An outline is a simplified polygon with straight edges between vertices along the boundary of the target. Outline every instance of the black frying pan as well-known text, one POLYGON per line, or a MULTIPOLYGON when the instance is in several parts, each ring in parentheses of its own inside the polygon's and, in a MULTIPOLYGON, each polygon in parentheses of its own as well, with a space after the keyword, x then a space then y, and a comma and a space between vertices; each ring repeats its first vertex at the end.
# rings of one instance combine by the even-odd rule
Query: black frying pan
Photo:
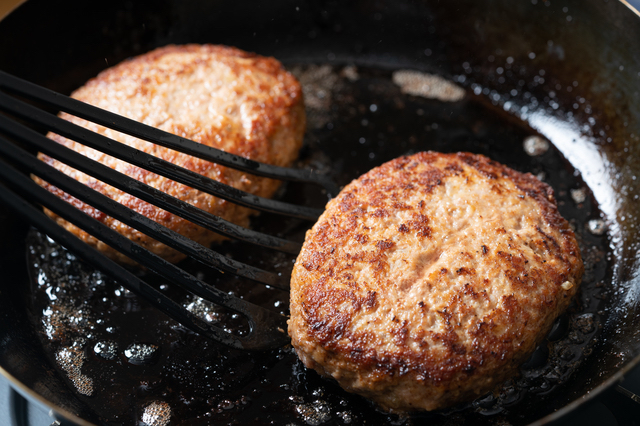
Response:
MULTIPOLYGON (((310 64, 327 64, 342 83, 331 87, 333 98, 322 114, 310 116, 310 128, 301 162, 329 168, 340 184, 395 156, 426 149, 445 151, 468 150, 485 154, 520 170, 543 174, 556 190, 563 215, 572 219, 591 267, 570 319, 587 313, 596 322, 568 374, 552 384, 553 391, 545 394, 539 381, 532 380, 530 391, 521 390, 511 401, 504 394, 498 404, 486 400, 445 413, 426 414, 404 419, 378 412, 362 399, 351 396, 302 368, 288 348, 266 354, 235 354, 191 334, 183 339, 192 354, 181 359, 204 365, 215 357, 242 378, 220 375, 210 380, 218 386, 203 403, 195 394, 205 393, 202 382, 182 368, 172 385, 128 394, 118 375, 94 397, 80 396, 45 348, 37 321, 41 306, 34 302, 26 253, 28 226, 0 206, 0 285, 0 367, 28 399, 54 408, 75 423, 132 423, 140 417, 139 403, 162 396, 193 399, 194 405, 215 407, 210 417, 174 417, 174 423, 281 423, 326 420, 326 424, 362 423, 451 424, 547 423, 590 401, 640 362, 640 296, 638 240, 640 155, 640 49, 640 20, 621 3, 592 0, 473 1, 235 2, 211 1, 95 2, 77 1, 55 2, 30 0, 0 23, 0 69, 67 94, 108 65, 168 43, 207 42, 232 45, 281 59, 288 67, 307 71, 310 64), (448 77, 469 91, 464 101, 449 103, 402 95, 390 81, 393 69, 415 69, 448 77), (555 144, 543 157, 529 157, 522 151, 522 139, 538 133, 555 144), (605 218, 609 230, 603 237, 587 232, 589 220, 605 218), (570 190, 587 188, 585 200, 578 206, 570 190), (350 81, 344 67, 355 65, 360 78, 350 81)), ((282 197, 317 205, 324 202, 322 196, 290 185, 282 197)), ((141 323, 149 329, 165 319, 146 311, 141 323)), ((567 338, 567 316, 553 338, 556 342, 567 338)), ((260 217, 255 226, 274 229, 274 219, 260 217)), ((301 224, 288 224, 285 231, 301 238, 301 224)), ((527 367, 531 371, 545 364, 534 358, 527 367)), ((254 261, 270 261, 252 254, 254 261)))

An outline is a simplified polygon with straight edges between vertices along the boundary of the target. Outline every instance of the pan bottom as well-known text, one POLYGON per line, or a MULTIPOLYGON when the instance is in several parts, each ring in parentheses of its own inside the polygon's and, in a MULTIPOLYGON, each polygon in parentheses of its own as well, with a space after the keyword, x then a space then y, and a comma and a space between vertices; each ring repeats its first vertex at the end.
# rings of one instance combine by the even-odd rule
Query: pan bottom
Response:
MULTIPOLYGON (((303 84, 309 126, 299 165, 327 171, 342 185, 372 168, 399 156, 425 150, 446 152, 467 151, 483 154, 516 170, 536 174, 555 189, 560 212, 571 222, 581 247, 586 269, 581 291, 567 314, 560 318, 548 338, 522 368, 520 376, 506 383, 500 390, 464 406, 441 412, 400 417, 379 411, 364 399, 350 394, 301 365, 290 346, 265 353, 247 353, 223 347, 189 331, 162 314, 100 272, 87 267, 54 242, 33 231, 29 237, 33 325, 39 331, 50 362, 81 401, 105 423, 172 425, 190 424, 280 424, 297 421, 308 424, 445 424, 527 424, 554 409, 553 399, 589 355, 606 317, 601 304, 609 289, 605 281, 610 267, 609 244, 595 199, 580 175, 556 148, 521 121, 492 105, 487 99, 425 74, 350 66, 288 64, 303 84)), ((208 270, 187 260, 180 265, 204 280, 255 303, 287 314, 288 294, 208 270)), ((285 274, 291 271, 293 256, 256 249, 240 243, 230 242, 218 246, 220 252, 240 261, 285 274)), ((255 229, 301 242, 310 223, 262 215, 252 222, 255 229)), ((215 322, 221 320, 219 311, 197 299, 190 298, 161 277, 147 276, 160 290, 185 301, 185 306, 215 322)), ((321 208, 328 198, 320 190, 287 183, 279 195, 280 199, 321 208)))

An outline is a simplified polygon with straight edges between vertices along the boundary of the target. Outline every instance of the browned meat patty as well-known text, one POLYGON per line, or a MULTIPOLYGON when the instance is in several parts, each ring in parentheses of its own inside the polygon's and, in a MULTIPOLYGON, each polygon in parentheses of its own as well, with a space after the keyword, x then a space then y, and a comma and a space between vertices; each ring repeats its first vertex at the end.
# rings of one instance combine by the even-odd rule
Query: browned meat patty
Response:
MULTIPOLYGON (((228 47, 208 45, 185 45, 164 47, 124 62, 103 72, 72 94, 74 98, 192 140, 258 161, 287 167, 296 158, 303 139, 305 120, 302 92, 299 83, 275 60, 228 47)), ((152 144, 65 114, 60 114, 66 119, 141 150, 239 189, 264 197, 270 197, 280 184, 276 181, 249 175, 152 144)), ((49 134, 50 138, 145 183, 225 219, 247 227, 251 211, 131 165, 54 134, 49 134)), ((80 181, 154 220, 204 245, 219 241, 222 237, 92 178, 44 155, 40 155, 41 159, 80 181)), ((37 179, 40 184, 134 241, 173 262, 180 260, 183 255, 71 197, 47 183, 37 179)), ((124 262, 128 260, 112 249, 64 220, 57 218, 58 222, 85 241, 124 262)))
POLYGON ((548 332, 556 317, 568 306, 580 283, 583 267, 577 242, 568 224, 557 211, 552 189, 529 174, 522 174, 482 156, 467 153, 449 154, 426 152, 388 162, 353 181, 329 205, 308 235, 294 268, 291 283, 291 314, 289 330, 294 348, 306 366, 336 380, 344 389, 368 397, 389 411, 434 410, 472 399, 490 391, 514 374, 548 332))

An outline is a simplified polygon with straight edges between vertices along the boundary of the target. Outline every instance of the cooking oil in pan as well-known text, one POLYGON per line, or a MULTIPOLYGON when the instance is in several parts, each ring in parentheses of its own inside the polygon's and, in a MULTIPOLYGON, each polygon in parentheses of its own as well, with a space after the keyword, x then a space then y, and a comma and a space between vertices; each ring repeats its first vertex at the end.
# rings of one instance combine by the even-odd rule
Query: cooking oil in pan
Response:
MULTIPOLYGON (((554 187, 561 214, 571 222, 582 249, 586 269, 581 290, 569 311, 558 320, 548 337, 522 367, 520 376, 505 383, 502 388, 469 404, 442 412, 400 416, 382 413, 363 398, 349 394, 301 365, 290 346, 263 353, 235 351, 192 333, 98 271, 89 268, 52 241, 34 232, 29 242, 35 328, 41 331, 42 343, 60 376, 101 422, 154 425, 233 424, 443 424, 522 424, 537 419, 541 410, 588 356, 605 319, 601 304, 606 294, 608 243, 605 226, 592 193, 578 173, 552 144, 515 117, 444 79, 412 71, 392 71, 344 66, 289 64, 303 85, 308 117, 308 131, 299 166, 325 170, 343 185, 377 165, 399 156, 425 150, 448 152, 465 151, 480 153, 520 171, 532 173, 554 187)), ((186 260, 180 266, 219 288, 286 315, 288 307, 288 293, 216 273, 186 260)), ((238 333, 247 332, 242 318, 184 293, 161 277, 145 277, 159 289, 179 300, 192 312, 238 333)), ((258 249, 234 241, 219 245, 218 250, 234 259, 288 275, 295 257, 258 249)), ((263 214, 253 220, 253 228, 301 242, 310 223, 263 214)), ((322 191, 292 183, 285 186, 278 196, 284 200, 320 208, 328 199, 322 191)))

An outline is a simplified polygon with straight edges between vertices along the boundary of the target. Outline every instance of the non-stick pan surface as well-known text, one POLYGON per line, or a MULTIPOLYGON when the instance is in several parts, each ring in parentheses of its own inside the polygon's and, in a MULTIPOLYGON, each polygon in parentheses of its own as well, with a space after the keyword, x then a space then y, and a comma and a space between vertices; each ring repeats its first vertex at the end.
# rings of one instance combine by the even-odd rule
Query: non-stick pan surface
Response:
MULTIPOLYGON (((501 395, 449 412, 403 418, 378 412, 363 399, 347 395, 334 385, 303 369, 288 347, 265 354, 236 354, 183 330, 134 301, 115 295, 118 285, 106 284, 95 291, 105 303, 91 302, 90 311, 134 305, 129 317, 136 328, 115 324, 121 351, 126 341, 162 342, 159 358, 146 365, 128 365, 121 357, 110 363, 87 363, 82 373, 94 379, 94 392, 87 397, 54 359, 58 348, 47 343, 41 322, 46 301, 28 275, 35 258, 27 255, 34 240, 27 237, 29 229, 18 217, 2 209, 0 364, 28 396, 55 406, 78 422, 136 424, 147 404, 165 399, 173 403, 175 424, 261 423, 354 424, 367 423, 426 424, 522 424, 553 419, 599 392, 638 362, 640 351, 638 260, 638 228, 639 106, 640 51, 634 45, 640 38, 638 18, 618 2, 553 1, 361 2, 167 2, 51 2, 30 0, 0 24, 0 69, 67 93, 101 70, 131 56, 168 43, 204 42, 226 44, 278 58, 297 74, 305 84, 310 126, 300 164, 326 168, 341 184, 395 156, 428 149, 446 151, 466 150, 482 153, 519 170, 539 174, 555 188, 562 213, 574 223, 589 267, 582 295, 550 341, 551 355, 542 350, 526 367, 534 379, 506 385, 501 395), (403 94, 392 81, 394 71, 408 69, 442 75, 466 89, 465 99, 450 102, 403 94), (523 148, 523 139, 536 134, 551 141, 554 147, 539 156, 529 156, 523 148), (601 219, 608 231, 600 236, 588 228, 601 219)), ((306 224, 279 222, 264 215, 254 225, 301 238, 306 224)), ((327 201, 321 193, 289 184, 281 197, 317 205, 327 201)), ((230 245, 222 250, 285 270, 290 259, 268 257, 230 245)), ((282 309, 287 297, 270 293, 267 299, 275 309, 282 309)), ((94 331, 96 341, 104 337, 106 327, 94 331)), ((219 283, 243 288, 252 297, 244 283, 219 283)), ((83 349, 91 360, 92 344, 83 349)))

